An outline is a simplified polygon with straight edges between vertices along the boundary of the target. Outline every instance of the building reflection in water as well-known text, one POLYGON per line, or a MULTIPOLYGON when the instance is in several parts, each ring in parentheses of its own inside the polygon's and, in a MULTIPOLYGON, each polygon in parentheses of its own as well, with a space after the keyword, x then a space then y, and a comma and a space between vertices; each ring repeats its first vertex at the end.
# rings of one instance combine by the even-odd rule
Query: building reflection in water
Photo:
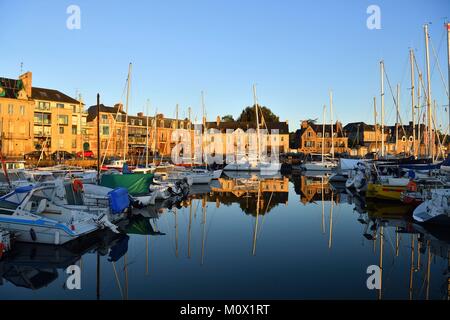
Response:
POLYGON ((96 272, 97 299, 103 295, 100 274, 106 268, 112 268, 113 272, 111 276, 123 300, 128 298, 128 264, 132 263, 127 256, 129 237, 136 235, 145 236, 145 253, 141 255, 145 262, 145 275, 150 276, 154 259, 153 239, 162 237, 171 242, 175 241, 174 252, 177 259, 181 256, 180 248, 187 242, 187 258, 191 259, 194 251, 199 253, 199 264, 204 265, 207 252, 207 234, 213 220, 208 207, 218 208, 235 204, 248 219, 252 219, 252 229, 249 233, 249 255, 257 255, 257 241, 260 236, 265 217, 276 208, 288 205, 290 184, 299 198, 291 202, 291 206, 296 203, 320 205, 322 214, 319 230, 327 240, 327 245, 330 251, 333 247, 333 209, 342 204, 351 205, 353 212, 346 210, 345 214, 354 215, 355 222, 360 224, 363 243, 369 243, 369 254, 374 258, 373 263, 381 267, 381 289, 376 292, 376 298, 381 299, 390 297, 392 288, 404 288, 405 299, 429 299, 432 293, 438 291, 441 298, 450 299, 450 235, 447 231, 415 224, 411 218, 411 208, 405 205, 378 201, 370 202, 360 195, 337 189, 329 184, 327 177, 316 176, 264 177, 253 175, 221 178, 209 186, 200 186, 192 190, 193 194, 185 201, 173 207, 168 207, 161 203, 152 207, 133 211, 138 215, 132 218, 123 228, 126 234, 118 236, 110 233, 101 236, 90 238, 73 246, 56 248, 31 244, 18 244, 8 257, 0 261, 0 284, 4 279, 16 286, 37 290, 55 282, 60 272, 72 264, 77 264, 82 268, 82 272, 96 272), (86 271, 82 263, 82 256, 87 253, 97 254, 97 265, 86 271), (158 222, 163 216, 172 226, 167 230, 168 235, 158 230, 158 222), (192 233, 197 230, 200 240, 197 251, 193 248, 192 233), (437 288, 437 282, 432 282, 433 274, 436 281, 442 277, 446 281, 437 288), (100 270, 100 256, 108 256, 107 263, 103 263, 100 270), (443 277, 441 266, 443 262, 447 264, 443 277), (406 283, 400 282, 405 280, 401 275, 407 275, 406 283), (181 224, 184 230, 179 230, 181 224))

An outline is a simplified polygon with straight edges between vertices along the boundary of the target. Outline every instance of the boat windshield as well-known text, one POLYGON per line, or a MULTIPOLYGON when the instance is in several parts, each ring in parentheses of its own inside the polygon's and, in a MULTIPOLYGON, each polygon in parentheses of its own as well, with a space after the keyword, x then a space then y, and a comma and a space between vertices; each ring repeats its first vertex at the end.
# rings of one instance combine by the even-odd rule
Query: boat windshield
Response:
POLYGON ((6 195, 0 199, 0 202, 5 203, 3 202, 19 205, 23 201, 28 194, 28 192, 13 192, 12 194, 6 195))
POLYGON ((24 172, 20 171, 19 171, 17 172, 16 172, 9 174, 9 177, 11 181, 27 180, 27 178, 24 172))

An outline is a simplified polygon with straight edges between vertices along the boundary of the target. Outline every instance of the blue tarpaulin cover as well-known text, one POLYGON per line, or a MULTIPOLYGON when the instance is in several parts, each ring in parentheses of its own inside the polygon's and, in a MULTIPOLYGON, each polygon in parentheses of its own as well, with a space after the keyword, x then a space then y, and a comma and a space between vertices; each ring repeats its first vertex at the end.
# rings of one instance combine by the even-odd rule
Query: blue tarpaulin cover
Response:
POLYGON ((114 214, 118 214, 122 213, 125 209, 129 207, 130 203, 129 197, 128 190, 124 188, 116 188, 108 193, 109 200, 111 211, 114 214))

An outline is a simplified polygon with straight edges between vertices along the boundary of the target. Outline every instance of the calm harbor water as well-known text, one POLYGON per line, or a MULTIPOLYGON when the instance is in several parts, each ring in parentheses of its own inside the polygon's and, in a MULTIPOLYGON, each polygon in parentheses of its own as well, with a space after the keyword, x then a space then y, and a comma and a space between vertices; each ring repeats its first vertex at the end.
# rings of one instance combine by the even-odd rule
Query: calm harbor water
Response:
POLYGON ((128 234, 119 236, 105 232, 61 248, 50 246, 27 244, 18 244, 8 257, 0 262, 0 299, 447 299, 449 282, 449 238, 447 230, 428 230, 413 224, 408 215, 409 207, 390 203, 366 203, 364 199, 330 187, 325 178, 298 176, 282 176, 266 179, 256 177, 222 178, 210 187, 197 187, 194 195, 179 208, 143 210, 124 226, 128 234), (81 290, 70 290, 65 287, 67 266, 77 263, 81 268, 81 290), (366 272, 369 265, 382 265, 382 290, 369 290, 365 282, 369 276, 366 272))

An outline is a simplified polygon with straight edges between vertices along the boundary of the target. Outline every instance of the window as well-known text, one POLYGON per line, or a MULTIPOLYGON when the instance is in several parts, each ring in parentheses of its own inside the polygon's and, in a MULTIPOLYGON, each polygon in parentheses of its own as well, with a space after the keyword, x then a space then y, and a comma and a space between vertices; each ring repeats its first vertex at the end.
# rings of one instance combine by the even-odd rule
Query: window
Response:
POLYGON ((143 120, 139 120, 139 125, 142 125, 143 122, 141 121, 143 120))
POLYGON ((107 123, 108 121, 108 115, 102 114, 101 119, 101 123, 107 123))
POLYGON ((71 142, 72 148, 76 148, 77 146, 77 139, 75 138, 76 139, 72 139, 72 144, 71 142))
POLYGON ((43 123, 43 114, 41 113, 34 113, 34 123, 37 124, 42 125, 43 123))
POLYGON ((64 134, 64 127, 59 127, 59 134, 64 134))
POLYGON ((25 106, 21 105, 20 108, 20 115, 24 115, 25 113, 25 106))
POLYGON ((102 129, 102 134, 105 135, 109 135, 109 126, 103 126, 102 129))
POLYGON ((77 109, 77 105, 71 105, 71 107, 73 111, 73 113, 75 113, 79 112, 78 107, 77 109))
POLYGON ((42 114, 43 124, 46 125, 50 125, 51 123, 51 114, 43 113, 42 114))
POLYGON ((320 131, 318 134, 317 132, 317 137, 320 138, 322 137, 322 133, 320 131))
POLYGON ((68 125, 68 116, 66 115, 59 115, 58 118, 58 124, 63 125, 68 125))
POLYGON ((48 102, 39 101, 38 104, 37 108, 41 110, 50 110, 50 103, 48 102))
POLYGON ((77 126, 76 125, 72 125, 72 133, 73 135, 77 135, 77 126))
POLYGON ((327 138, 329 137, 329 133, 327 131, 325 134, 326 139, 327 138))
POLYGON ((312 133, 309 131, 308 133, 307 131, 307 136, 308 138, 312 137, 312 133))
POLYGON ((57 103, 56 106, 58 108, 62 108, 63 109, 64 108, 64 104, 60 103, 57 103))
POLYGON ((134 125, 135 124, 135 120, 133 119, 131 119, 131 125, 134 125))
POLYGON ((8 107, 8 114, 13 114, 14 110, 14 106, 11 104, 9 104, 8 107))

